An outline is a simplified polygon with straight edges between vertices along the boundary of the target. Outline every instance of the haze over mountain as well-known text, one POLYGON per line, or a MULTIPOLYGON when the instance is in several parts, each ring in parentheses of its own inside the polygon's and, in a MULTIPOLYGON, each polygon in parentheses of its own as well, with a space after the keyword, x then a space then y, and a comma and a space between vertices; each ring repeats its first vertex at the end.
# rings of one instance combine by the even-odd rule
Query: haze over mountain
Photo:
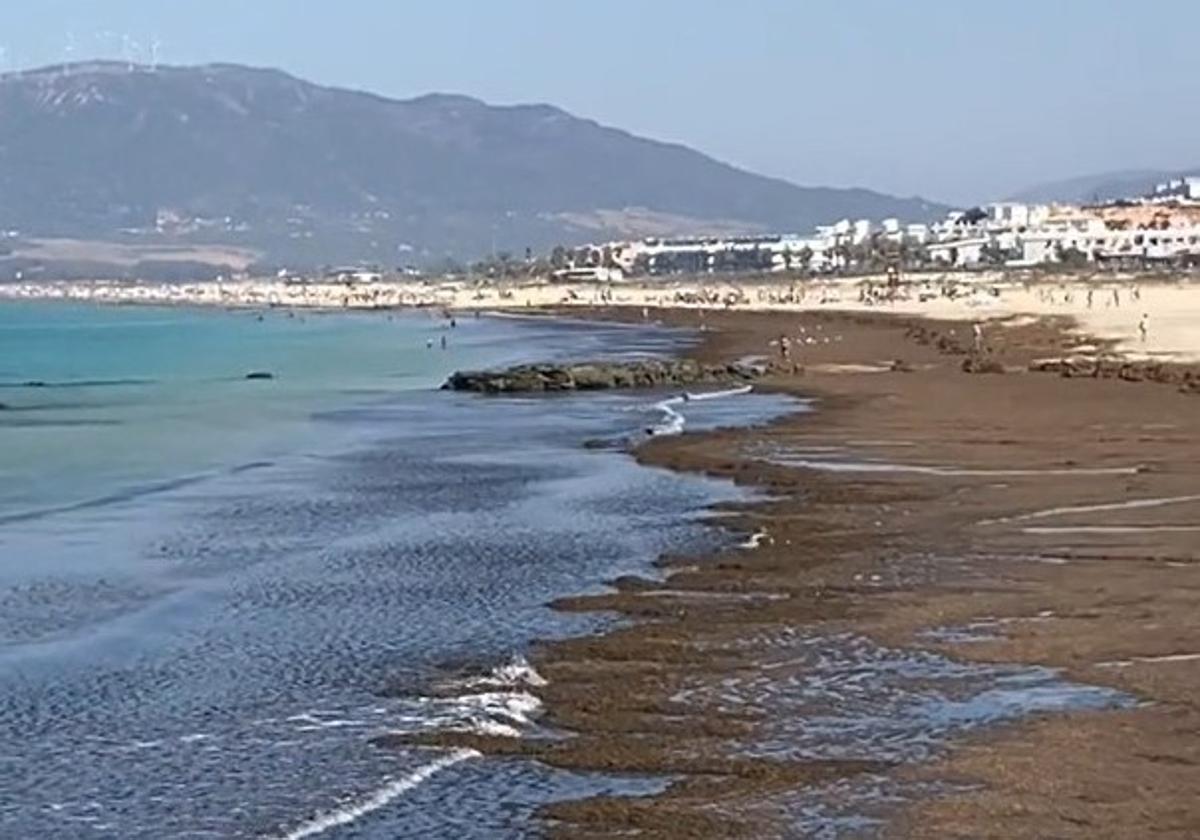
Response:
POLYGON ((1180 170, 1156 170, 1148 169, 1107 172, 1039 184, 1022 190, 1013 196, 1013 200, 1035 203, 1056 202, 1075 203, 1085 203, 1139 196, 1150 192, 1157 184, 1189 174, 1200 172, 1200 168, 1180 170))
POLYGON ((793 231, 845 217, 923 219, 940 215, 946 208, 918 198, 899 198, 868 190, 801 187, 737 169, 680 145, 655 142, 569 114, 550 105, 492 106, 465 96, 433 94, 404 101, 312 84, 277 71, 230 65, 147 68, 106 61, 48 68, 0 77, 0 226, 32 236, 117 240, 123 243, 215 243, 251 248, 265 261, 302 265, 357 260, 390 264, 476 257, 500 248, 513 251, 621 236, 707 232, 793 231))

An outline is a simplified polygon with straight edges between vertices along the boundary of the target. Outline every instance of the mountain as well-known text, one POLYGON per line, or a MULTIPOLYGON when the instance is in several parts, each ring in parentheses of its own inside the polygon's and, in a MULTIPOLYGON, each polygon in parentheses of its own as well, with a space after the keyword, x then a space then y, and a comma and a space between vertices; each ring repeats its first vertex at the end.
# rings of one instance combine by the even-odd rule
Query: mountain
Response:
POLYGON ((1200 169, 1186 170, 1128 170, 1096 174, 1041 184, 1025 189, 1013 196, 1013 200, 1034 203, 1062 202, 1067 203, 1087 203, 1139 196, 1152 191, 1157 184, 1185 174, 1193 174, 1200 169))
POLYGON ((255 250, 266 260, 300 265, 356 260, 385 264, 475 257, 499 248, 513 251, 620 236, 805 229, 844 217, 926 219, 946 209, 917 198, 898 198, 863 189, 807 188, 740 170, 685 147, 649 140, 577 117, 549 105, 492 106, 467 96, 433 94, 403 101, 308 83, 281 72, 230 65, 149 68, 94 61, 0 76, 0 225, 30 237, 119 241, 123 246, 205 244, 255 250))

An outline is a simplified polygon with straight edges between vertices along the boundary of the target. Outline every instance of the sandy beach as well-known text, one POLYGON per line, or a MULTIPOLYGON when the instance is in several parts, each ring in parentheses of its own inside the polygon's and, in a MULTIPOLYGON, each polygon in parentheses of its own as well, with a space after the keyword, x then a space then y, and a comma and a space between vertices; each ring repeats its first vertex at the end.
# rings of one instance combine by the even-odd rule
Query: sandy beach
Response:
POLYGON ((888 295, 884 276, 789 281, 775 277, 723 279, 714 275, 700 278, 635 280, 617 284, 536 282, 487 284, 463 281, 404 280, 351 285, 329 281, 299 283, 274 279, 176 284, 97 282, 49 282, 0 284, 0 299, 61 299, 102 303, 335 309, 358 308, 426 307, 459 310, 594 308, 669 309, 742 312, 875 312, 951 320, 997 322, 1026 317, 1071 319, 1075 334, 1100 339, 1127 358, 1200 362, 1200 285, 1189 276, 1135 275, 1028 275, 949 272, 909 276, 895 292, 888 295))

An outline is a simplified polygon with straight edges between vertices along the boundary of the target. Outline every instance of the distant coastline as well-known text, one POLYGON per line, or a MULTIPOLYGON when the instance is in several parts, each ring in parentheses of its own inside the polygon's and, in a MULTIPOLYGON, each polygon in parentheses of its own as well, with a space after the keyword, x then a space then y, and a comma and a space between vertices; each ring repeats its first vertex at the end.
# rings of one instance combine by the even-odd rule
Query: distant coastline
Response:
POLYGON ((1023 317, 1065 319, 1077 333, 1107 342, 1106 351, 1145 361, 1200 361, 1200 286, 1183 275, 1120 273, 1094 275, 948 271, 910 275, 892 289, 884 275, 787 280, 775 277, 710 275, 628 280, 619 283, 526 281, 518 282, 411 279, 354 283, 328 280, 301 281, 273 278, 182 283, 91 281, 28 281, 0 285, 0 301, 56 300, 111 305, 201 306, 236 309, 381 310, 424 307, 449 311, 498 310, 528 314, 600 307, 745 312, 868 312, 999 324, 1023 317))

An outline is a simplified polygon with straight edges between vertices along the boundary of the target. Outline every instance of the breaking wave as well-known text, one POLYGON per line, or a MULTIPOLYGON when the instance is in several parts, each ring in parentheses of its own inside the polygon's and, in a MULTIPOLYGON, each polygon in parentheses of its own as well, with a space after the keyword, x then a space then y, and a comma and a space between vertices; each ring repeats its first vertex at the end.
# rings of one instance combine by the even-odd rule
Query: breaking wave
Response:
POLYGON ((436 685, 429 695, 404 699, 393 719, 393 731, 406 734, 418 732, 462 732, 499 737, 519 738, 535 727, 543 706, 542 701, 531 690, 547 685, 547 681, 520 655, 484 675, 448 680, 436 685))
POLYGON ((752 393, 752 385, 718 391, 699 393, 686 393, 668 398, 654 404, 653 408, 661 413, 662 421, 646 430, 651 437, 677 435, 682 434, 686 425, 686 417, 676 408, 687 403, 727 398, 752 393))
POLYGON ((301 840, 321 834, 329 829, 350 824, 375 811, 381 809, 400 796, 417 787, 439 772, 461 762, 482 755, 475 750, 459 749, 442 756, 434 761, 420 767, 403 777, 388 783, 364 798, 319 816, 280 836, 282 840, 301 840))

